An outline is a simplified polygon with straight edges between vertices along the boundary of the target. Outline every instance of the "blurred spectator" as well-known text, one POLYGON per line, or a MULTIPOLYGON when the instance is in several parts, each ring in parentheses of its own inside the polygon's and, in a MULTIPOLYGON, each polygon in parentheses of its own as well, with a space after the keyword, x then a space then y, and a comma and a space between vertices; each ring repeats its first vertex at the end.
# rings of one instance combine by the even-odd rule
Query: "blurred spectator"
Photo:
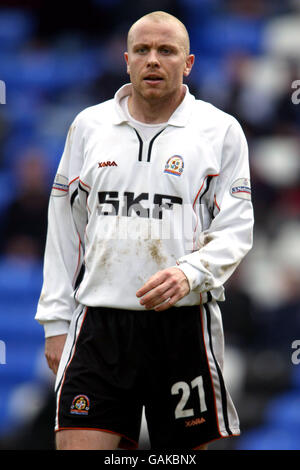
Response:
POLYGON ((32 149, 18 160, 15 177, 17 182, 17 193, 15 198, 8 206, 5 213, 5 225, 2 234, 2 254, 11 257, 20 257, 26 259, 40 259, 43 255, 46 235, 47 223, 47 213, 49 193, 49 177, 43 156, 40 154, 39 149, 32 149))

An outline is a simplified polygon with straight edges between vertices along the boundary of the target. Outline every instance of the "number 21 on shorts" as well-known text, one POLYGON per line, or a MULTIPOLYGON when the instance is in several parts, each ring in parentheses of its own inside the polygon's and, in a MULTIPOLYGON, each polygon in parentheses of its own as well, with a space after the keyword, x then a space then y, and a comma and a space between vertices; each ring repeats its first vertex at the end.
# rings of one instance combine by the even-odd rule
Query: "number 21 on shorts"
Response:
POLYGON ((186 417, 190 417, 194 416, 194 409, 190 408, 186 409, 185 407, 189 398, 191 393, 191 389, 193 389, 197 387, 198 391, 200 410, 201 413, 207 410, 206 402, 205 399, 205 395, 202 376, 199 376, 192 380, 190 386, 188 383, 181 381, 175 383, 171 388, 171 394, 176 395, 182 393, 181 397, 175 409, 175 419, 186 417))

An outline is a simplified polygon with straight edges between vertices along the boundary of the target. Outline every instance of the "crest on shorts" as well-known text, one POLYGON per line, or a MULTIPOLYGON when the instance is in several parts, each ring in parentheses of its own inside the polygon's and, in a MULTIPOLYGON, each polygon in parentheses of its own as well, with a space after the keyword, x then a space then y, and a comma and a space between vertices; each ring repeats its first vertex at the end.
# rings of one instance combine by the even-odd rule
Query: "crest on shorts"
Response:
POLYGON ((77 395, 73 400, 70 410, 70 414, 86 415, 88 414, 90 407, 90 403, 89 398, 85 395, 77 395))
POLYGON ((173 155, 173 156, 169 158, 165 166, 164 173, 166 173, 174 175, 179 176, 183 173, 184 165, 183 159, 181 156, 177 155, 173 155))

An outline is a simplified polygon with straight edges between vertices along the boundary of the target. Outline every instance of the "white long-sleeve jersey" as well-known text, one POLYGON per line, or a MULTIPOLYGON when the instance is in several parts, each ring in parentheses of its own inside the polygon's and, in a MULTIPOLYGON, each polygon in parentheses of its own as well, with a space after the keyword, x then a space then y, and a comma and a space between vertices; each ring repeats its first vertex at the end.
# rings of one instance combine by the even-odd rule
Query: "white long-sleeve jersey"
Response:
POLYGON ((73 314, 78 305, 111 307, 134 310, 143 309, 135 292, 157 271, 173 266, 181 268, 189 280, 190 293, 178 302, 176 306, 201 304, 207 300, 208 294, 217 301, 224 300, 224 284, 252 246, 253 216, 247 143, 243 132, 236 119, 208 103, 195 99, 186 87, 185 98, 166 124, 153 138, 147 140, 129 123, 119 101, 131 92, 131 84, 126 84, 118 91, 113 99, 85 109, 76 116, 69 130, 64 150, 54 182, 49 203, 48 230, 44 263, 44 281, 35 319, 44 325, 46 337, 66 333, 73 314))

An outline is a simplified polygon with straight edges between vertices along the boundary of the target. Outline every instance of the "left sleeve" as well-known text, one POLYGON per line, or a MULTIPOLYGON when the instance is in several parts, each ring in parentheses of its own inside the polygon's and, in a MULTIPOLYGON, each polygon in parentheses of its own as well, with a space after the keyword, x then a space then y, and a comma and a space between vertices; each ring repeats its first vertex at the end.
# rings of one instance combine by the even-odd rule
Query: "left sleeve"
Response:
POLYGON ((214 197, 215 205, 214 210, 215 214, 208 229, 202 234, 204 242, 199 250, 184 256, 177 260, 177 265, 185 274, 188 279, 191 291, 202 293, 220 288, 229 278, 252 246, 253 240, 253 226, 254 222, 251 193, 248 148, 245 136, 238 122, 234 119, 227 131, 223 143, 221 168, 216 184, 214 197))
POLYGON ((84 140, 83 129, 78 116, 70 127, 53 186, 49 202, 48 215, 48 230, 45 250, 43 284, 35 318, 44 328, 46 337, 67 333, 72 316, 78 304, 74 296, 77 281, 83 261, 84 251, 84 232, 87 218, 84 200, 80 203, 79 176, 83 161, 84 148, 83 144, 84 140))

